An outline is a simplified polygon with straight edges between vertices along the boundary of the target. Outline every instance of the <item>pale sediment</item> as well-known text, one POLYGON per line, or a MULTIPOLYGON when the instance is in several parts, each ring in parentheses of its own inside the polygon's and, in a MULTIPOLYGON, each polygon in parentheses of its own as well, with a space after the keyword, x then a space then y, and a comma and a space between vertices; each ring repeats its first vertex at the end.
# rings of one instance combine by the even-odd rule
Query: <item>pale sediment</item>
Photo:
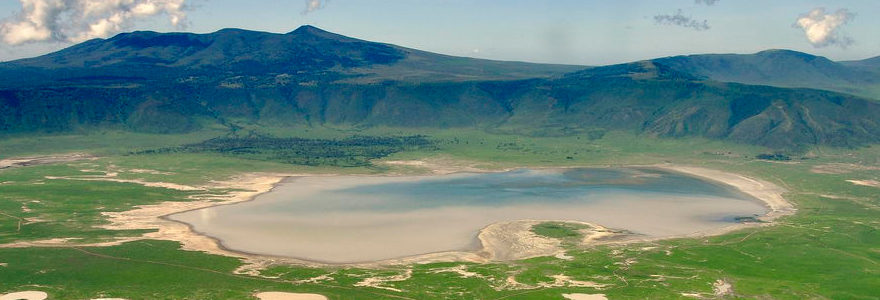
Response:
POLYGON ((845 180, 855 185, 865 186, 874 187, 880 188, 880 181, 874 180, 845 180))
MULTIPOLYGON (((517 220, 515 221, 501 222, 490 225, 481 230, 478 236, 483 248, 481 251, 487 260, 494 261, 511 261, 543 256, 564 255, 564 250, 559 239, 551 238, 538 235, 532 231, 533 226, 547 222, 560 222, 556 220, 517 220)), ((617 232, 596 224, 576 221, 560 221, 567 223, 582 225, 587 228, 579 230, 583 237, 580 244, 587 245, 596 243, 614 236, 625 236, 625 233, 617 232)))
POLYGON ((576 293, 572 293, 570 294, 562 294, 563 298, 571 300, 607 300, 608 298, 603 294, 590 294, 576 293))
POLYGON ((70 153, 68 154, 24 157, 10 158, 0 160, 0 169, 46 164, 50 164, 64 162, 68 162, 87 159, 97 159, 97 157, 84 153, 70 153))
POLYGON ((761 201, 768 207, 769 211, 764 215, 759 217, 760 220, 768 222, 772 221, 782 216, 791 215, 796 212, 796 208, 782 196, 787 192, 784 188, 769 182, 740 175, 717 170, 697 167, 683 166, 665 164, 652 166, 668 170, 687 174, 732 186, 744 193, 756 199, 761 201))
POLYGON ((327 300, 328 298, 324 296, 319 294, 307 293, 299 293, 277 292, 263 292, 254 294, 255 297, 261 300, 327 300))
POLYGON ((137 239, 171 240, 180 242, 183 249, 201 251, 209 253, 240 257, 245 257, 240 253, 227 250, 221 247, 215 239, 195 232, 186 224, 165 219, 166 215, 215 206, 232 204, 251 200, 258 195, 269 191, 276 185, 290 174, 262 174, 253 173, 241 175, 228 181, 213 182, 209 188, 234 189, 225 196, 207 196, 200 200, 181 202, 166 202, 154 205, 143 205, 134 210, 119 212, 106 212, 102 214, 109 218, 110 224, 100 227, 111 230, 157 229, 155 232, 147 233, 137 239))
POLYGON ((48 294, 46 292, 38 291, 23 291, 21 292, 16 292, 0 295, 0 300, 43 300, 48 298, 48 294))

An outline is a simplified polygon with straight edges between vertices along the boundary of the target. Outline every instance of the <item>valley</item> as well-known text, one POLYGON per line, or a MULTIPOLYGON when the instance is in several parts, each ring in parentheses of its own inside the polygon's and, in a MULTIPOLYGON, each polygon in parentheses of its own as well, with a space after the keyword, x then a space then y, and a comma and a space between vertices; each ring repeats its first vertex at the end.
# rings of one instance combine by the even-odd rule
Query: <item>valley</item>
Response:
POLYGON ((307 25, 285 34, 229 29, 203 34, 138 31, 90 40, 50 54, 0 64, 0 293, 39 292, 30 296, 54 299, 265 299, 550 299, 875 298, 880 281, 880 187, 880 128, 876 58, 841 62, 790 50, 769 50, 751 54, 711 54, 668 57, 606 66, 579 66, 496 61, 449 56, 342 36, 307 25))

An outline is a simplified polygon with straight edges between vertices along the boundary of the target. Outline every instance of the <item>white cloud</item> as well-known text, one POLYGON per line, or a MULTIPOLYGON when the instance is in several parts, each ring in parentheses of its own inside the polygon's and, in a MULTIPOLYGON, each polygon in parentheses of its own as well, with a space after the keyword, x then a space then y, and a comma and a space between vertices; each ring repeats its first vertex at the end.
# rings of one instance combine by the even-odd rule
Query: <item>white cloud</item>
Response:
POLYGON ((681 9, 679 9, 673 14, 658 15, 654 16, 655 23, 663 25, 672 25, 684 27, 693 29, 699 31, 707 30, 711 28, 709 25, 707 20, 698 21, 688 16, 684 15, 681 9))
POLYGON ((326 4, 326 0, 305 0, 305 8, 302 13, 304 15, 323 8, 326 4))
POLYGON ((704 4, 710 6, 714 5, 715 4, 721 0, 695 0, 695 4, 704 4))
POLYGON ((79 42, 94 38, 102 38, 125 30, 134 20, 162 14, 166 15, 172 25, 179 27, 184 25, 186 16, 185 11, 185 0, 20 0, 22 7, 22 11, 12 18, 0 23, 0 36, 6 44, 17 44, 48 41, 79 42))
POLYGON ((840 33, 839 28, 852 20, 856 15, 845 9, 840 9, 832 13, 827 13, 824 8, 815 8, 809 12, 801 15, 796 21, 794 26, 803 30, 809 42, 815 47, 824 47, 832 45, 836 45, 845 48, 853 43, 852 39, 840 33))

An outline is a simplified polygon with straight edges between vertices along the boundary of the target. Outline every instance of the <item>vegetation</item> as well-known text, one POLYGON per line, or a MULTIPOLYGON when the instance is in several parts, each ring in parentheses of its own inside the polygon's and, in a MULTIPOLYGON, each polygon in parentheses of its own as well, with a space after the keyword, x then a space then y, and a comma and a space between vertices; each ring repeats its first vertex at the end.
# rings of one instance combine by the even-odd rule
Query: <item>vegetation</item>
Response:
POLYGON ((768 154, 762 154, 756 155, 757 160, 758 159, 768 160, 781 161, 790 161, 791 157, 790 156, 783 153, 777 152, 778 153, 768 154))
POLYGON ((531 231, 537 235, 556 239, 560 241, 564 247, 568 248, 577 249, 584 236, 582 230, 591 229, 589 225, 570 222, 543 222, 532 227, 531 231))
POLYGON ((560 222, 544 222, 532 227, 532 231, 538 235, 552 238, 563 239, 570 239, 584 236, 578 231, 588 227, 585 225, 577 225, 572 223, 560 222))
POLYGON ((762 52, 756 55, 683 57, 593 68, 489 61, 450 57, 345 37, 307 26, 285 35, 233 30, 204 34, 138 32, 87 42, 46 56, 0 64, 0 136, 39 133, 67 134, 78 131, 111 130, 145 133, 182 134, 223 127, 232 130, 246 126, 273 127, 404 127, 428 129, 471 129, 536 136, 577 136, 584 132, 626 131, 666 137, 697 137, 752 144, 783 150, 800 150, 815 145, 856 147, 880 142, 879 103, 863 96, 876 87, 876 72, 791 51, 762 52), (837 87, 828 91, 808 89, 829 87, 815 83, 819 80, 837 87), (723 72, 730 65, 738 66, 733 74, 723 72))
POLYGON ((370 160, 382 158, 397 152, 409 150, 416 150, 429 151, 434 149, 432 143, 423 136, 387 137, 354 136, 339 140, 323 139, 289 138, 277 138, 257 135, 245 137, 220 137, 207 140, 199 143, 183 145, 178 147, 139 151, 132 154, 156 154, 182 152, 187 153, 199 153, 210 152, 250 159, 274 161, 292 164, 315 166, 360 167, 371 166, 370 160))
MULTIPOLYGON (((880 241, 880 226, 875 219, 880 207, 880 188, 853 185, 845 180, 878 180, 877 172, 869 167, 880 167, 880 153, 876 147, 853 150, 819 148, 809 149, 813 159, 781 163, 753 158, 767 149, 700 139, 660 139, 612 131, 597 140, 582 136, 532 137, 483 133, 479 131, 423 130, 438 150, 415 149, 391 154, 386 159, 424 158, 467 162, 483 167, 673 163, 704 166, 762 178, 785 186, 790 192, 785 196, 798 205, 799 212, 774 226, 749 229, 711 238, 668 240, 641 244, 604 246, 582 250, 565 242, 570 260, 548 257, 513 262, 481 264, 443 263, 376 269, 311 267, 276 265, 261 271, 262 276, 236 274, 232 271, 245 263, 237 259, 181 250, 176 242, 147 240, 106 247, 77 247, 78 243, 108 240, 112 237, 137 235, 140 231, 113 232, 93 227, 105 222, 99 211, 118 211, 159 201, 186 201, 190 193, 126 183, 63 180, 45 178, 96 175, 112 169, 118 178, 196 184, 224 178, 242 172, 265 171, 322 172, 376 172, 370 169, 327 166, 303 166, 249 159, 213 152, 118 155, 141 149, 138 141, 117 144, 117 150, 101 144, 93 146, 109 155, 100 159, 0 170, 0 243, 74 237, 68 248, 0 248, 0 292, 40 289, 59 299, 82 299, 108 297, 167 299, 242 299, 257 291, 315 292, 337 299, 363 298, 386 299, 441 299, 445 298, 524 299, 558 298, 561 293, 605 293, 610 299, 649 298, 679 299, 682 293, 712 294, 712 284, 719 279, 731 283, 737 297, 790 299, 813 298, 875 298, 874 287, 879 286, 880 258, 875 250, 880 241), (407 280, 385 282, 381 286, 402 291, 354 286, 365 278, 402 275, 411 269, 413 275, 407 280), (574 280, 605 284, 605 288, 554 286, 554 276, 561 273, 574 280), (534 286, 544 284, 546 288, 527 289, 504 286, 510 276, 520 283, 534 286), (312 283, 293 283, 323 275, 330 279, 312 283), (448 269, 459 268, 479 275, 465 277, 448 269), (136 173, 133 169, 151 169, 165 174, 136 173), (811 172, 815 168, 832 168, 834 173, 811 172)), ((315 128, 309 130, 272 129, 273 135, 318 140, 344 140, 348 135, 408 136, 413 129, 376 128, 361 130, 315 128)), ((577 228, 553 223, 534 228, 539 234, 569 238, 577 228)), ((65 151, 89 151, 89 136, 71 137, 56 146, 65 151)), ((180 137, 180 146, 199 140, 198 136, 180 137)), ((3 147, 17 148, 22 145, 6 140, 3 147)), ((47 145, 42 152, 53 152, 47 145)))

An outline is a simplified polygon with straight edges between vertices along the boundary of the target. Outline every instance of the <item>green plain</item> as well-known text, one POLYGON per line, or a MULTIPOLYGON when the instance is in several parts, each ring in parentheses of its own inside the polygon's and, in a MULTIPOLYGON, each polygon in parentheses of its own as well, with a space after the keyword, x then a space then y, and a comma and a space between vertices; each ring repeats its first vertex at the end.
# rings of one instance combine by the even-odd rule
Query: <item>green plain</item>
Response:
MULTIPOLYGON (((665 240, 656 242, 583 248, 567 245, 570 261, 549 256, 500 264, 440 263, 373 269, 276 265, 262 270, 260 276, 234 274, 244 262, 238 259, 181 250, 177 242, 142 240, 109 247, 79 247, 77 243, 105 241, 115 237, 140 235, 143 231, 110 231, 94 227, 107 221, 99 212, 128 210, 135 206, 170 201, 185 201, 193 193, 126 183, 49 179, 45 176, 77 176, 95 174, 95 170, 120 170, 119 178, 192 184, 225 179, 244 172, 272 172, 370 174, 393 172, 420 172, 376 163, 370 167, 301 166, 206 153, 128 154, 133 151, 192 143, 223 134, 214 130, 185 135, 154 135, 108 132, 99 134, 10 138, 0 141, 0 158, 52 153, 85 152, 99 155, 98 159, 0 170, 0 244, 56 238, 79 238, 66 247, 0 248, 0 293, 24 290, 44 290, 54 299, 81 299, 117 297, 132 299, 246 299, 258 291, 316 292, 334 299, 562 299, 561 293, 604 293, 611 299, 681 299, 684 293, 698 293, 711 298, 716 279, 732 283, 735 299, 880 299, 880 188, 855 185, 845 180, 880 180, 880 148, 870 147, 856 149, 816 148, 797 154, 789 163, 754 159, 769 149, 695 138, 663 139, 624 132, 609 132, 597 140, 595 136, 535 137, 486 133, 478 130, 447 130, 320 128, 268 129, 264 131, 280 137, 341 138, 352 135, 393 136, 424 134, 437 143, 438 149, 396 153, 382 160, 429 159, 464 162, 488 169, 533 166, 615 166, 666 163, 707 167, 764 179, 785 187, 789 192, 784 196, 798 207, 797 215, 783 218, 774 226, 752 228, 714 237, 665 240), (578 287, 520 288, 505 286, 509 278, 530 286, 552 283, 559 273, 574 280, 601 283, 605 288, 578 287), (354 286, 366 277, 401 275, 412 269, 410 279, 383 283, 384 289, 354 286), (837 175, 811 172, 814 166, 845 166, 837 175), (447 269, 461 266, 479 276, 464 277, 447 269), (124 172, 131 169, 149 169, 173 174, 164 175, 124 172), (295 282, 327 274, 332 279, 315 283, 295 282)), ((546 226, 535 230, 545 236, 565 238, 572 234, 571 228, 546 226)))

